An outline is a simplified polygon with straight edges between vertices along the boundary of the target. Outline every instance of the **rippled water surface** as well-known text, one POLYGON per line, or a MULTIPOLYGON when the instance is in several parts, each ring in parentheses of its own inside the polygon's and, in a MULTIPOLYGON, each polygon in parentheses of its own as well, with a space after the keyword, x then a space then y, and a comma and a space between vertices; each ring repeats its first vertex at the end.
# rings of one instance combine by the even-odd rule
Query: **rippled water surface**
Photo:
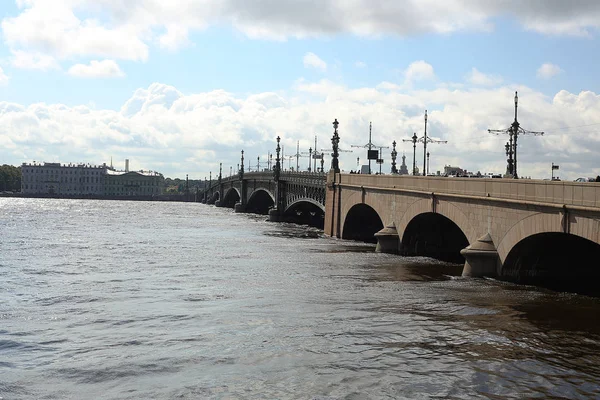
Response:
POLYGON ((462 267, 422 258, 408 258, 375 253, 374 246, 328 238, 313 228, 266 222, 264 216, 247 215, 196 203, 176 203, 0 198, 0 399, 270 399, 569 398, 600 398, 600 299, 485 280, 459 278, 462 267))

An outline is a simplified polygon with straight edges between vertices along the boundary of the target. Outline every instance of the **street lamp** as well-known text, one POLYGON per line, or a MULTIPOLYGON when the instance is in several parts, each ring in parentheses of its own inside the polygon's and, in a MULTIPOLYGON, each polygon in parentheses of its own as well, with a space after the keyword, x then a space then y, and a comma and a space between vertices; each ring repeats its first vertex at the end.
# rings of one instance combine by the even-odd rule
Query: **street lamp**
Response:
POLYGON ((412 138, 413 146, 413 176, 416 175, 416 143, 418 138, 417 137, 416 133, 415 131, 412 138))
POLYGON ((392 164, 391 173, 393 174, 397 174, 396 161, 397 154, 396 147, 396 141, 394 140, 392 144, 393 145, 393 149, 391 153, 392 160, 392 164))
POLYGON ((425 114, 424 119, 425 123, 424 136, 424 151, 423 170, 423 176, 426 176, 427 171, 426 170, 426 155, 427 135, 427 110, 425 110, 425 114))
POLYGON ((331 169, 333 169, 335 173, 339 173, 340 171, 339 166, 338 155, 339 136, 337 129, 339 125, 339 123, 336 118, 333 123, 334 131, 334 133, 332 139, 332 147, 333 151, 332 156, 332 160, 331 169))

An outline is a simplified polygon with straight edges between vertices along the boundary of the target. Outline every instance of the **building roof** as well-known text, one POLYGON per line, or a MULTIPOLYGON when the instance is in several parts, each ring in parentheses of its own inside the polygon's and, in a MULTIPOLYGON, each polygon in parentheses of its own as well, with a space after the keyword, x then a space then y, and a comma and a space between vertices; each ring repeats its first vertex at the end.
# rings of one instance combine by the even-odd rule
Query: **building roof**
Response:
POLYGON ((106 173, 107 175, 120 176, 120 175, 133 174, 144 176, 160 176, 161 174, 155 171, 142 171, 144 170, 136 171, 119 171, 108 169, 107 168, 106 173))

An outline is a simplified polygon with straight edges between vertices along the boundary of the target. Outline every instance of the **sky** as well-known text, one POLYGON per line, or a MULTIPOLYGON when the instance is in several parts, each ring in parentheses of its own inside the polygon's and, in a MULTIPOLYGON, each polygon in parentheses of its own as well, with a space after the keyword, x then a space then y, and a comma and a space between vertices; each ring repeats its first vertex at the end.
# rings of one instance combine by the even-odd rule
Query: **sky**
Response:
MULTIPOLYGON (((309 149, 325 153, 325 170, 329 170, 334 118, 339 121, 340 169, 350 171, 365 163, 371 123, 371 141, 383 156, 382 172, 390 173, 392 144, 395 140, 399 164, 404 154, 410 171, 413 163, 413 132, 445 143, 428 143, 430 172, 442 171, 448 165, 483 173, 506 172, 505 133, 493 134, 487 130, 506 130, 514 120, 514 94, 518 93, 518 120, 524 130, 543 133, 518 136, 518 175, 541 179, 551 178, 553 164, 560 166, 554 173, 564 180, 600 175, 600 45, 600 1, 535 0, 166 0, 1 0, 0 5, 0 164, 43 162, 110 164, 124 170, 125 159, 130 159, 130 170, 156 170, 166 177, 200 179, 217 176, 221 164, 224 177, 237 170, 244 149, 245 166, 265 168, 280 136, 287 167, 307 169, 309 149)), ((423 144, 416 143, 416 165, 423 170, 423 144)))

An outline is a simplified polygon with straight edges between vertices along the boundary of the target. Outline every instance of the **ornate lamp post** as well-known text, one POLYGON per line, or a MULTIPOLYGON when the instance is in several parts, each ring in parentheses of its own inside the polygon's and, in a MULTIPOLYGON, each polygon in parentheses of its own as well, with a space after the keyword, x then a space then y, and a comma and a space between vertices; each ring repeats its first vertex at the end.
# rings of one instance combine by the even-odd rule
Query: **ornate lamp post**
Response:
POLYGON ((274 169, 274 178, 275 182, 279 181, 281 167, 280 158, 280 150, 281 152, 280 143, 280 138, 278 135, 277 139, 276 156, 276 161, 274 169))
POLYGON ((398 172, 396 166, 396 159, 397 155, 396 146, 396 141, 394 140, 392 144, 393 145, 393 149, 391 153, 392 160, 392 164, 391 173, 393 174, 397 174, 398 172))
POLYGON ((417 137, 416 132, 414 132, 412 137, 413 147, 413 176, 416 175, 416 143, 418 138, 417 137))
POLYGON ((427 169, 426 173, 428 174, 429 168, 430 152, 427 152, 427 169))
POLYGON ((513 132, 513 169, 513 177, 518 180, 517 169, 517 140, 520 123, 517 120, 517 115, 518 99, 517 92, 515 92, 514 102, 515 104, 515 118, 512 124, 513 132))
MULTIPOLYGON (((507 164, 506 177, 512 177, 512 150, 511 145, 508 141, 505 145, 505 150, 507 158, 507 164)), ((511 138, 511 143, 512 141, 512 136, 511 138)))
POLYGON ((423 143, 424 143, 424 151, 423 170, 423 176, 426 176, 427 171, 426 168, 426 157, 427 151, 426 153, 427 137, 427 110, 425 110, 425 114, 424 118, 425 124, 423 143))
POLYGON ((240 180, 242 180, 244 176, 244 150, 241 150, 241 162, 239 165, 242 167, 237 169, 239 169, 239 176, 240 180))
POLYGON ((260 156, 258 156, 257 159, 257 170, 259 173, 260 169, 260 156))
POLYGON ((309 147, 309 159, 308 168, 308 172, 311 172, 312 153, 312 147, 309 147))
POLYGON ((331 169, 336 173, 340 173, 338 157, 339 155, 338 151, 339 139, 340 141, 339 135, 337 129, 339 125, 339 123, 336 118, 333 123, 334 131, 334 133, 332 139, 332 150, 333 148, 332 158, 331 169))

